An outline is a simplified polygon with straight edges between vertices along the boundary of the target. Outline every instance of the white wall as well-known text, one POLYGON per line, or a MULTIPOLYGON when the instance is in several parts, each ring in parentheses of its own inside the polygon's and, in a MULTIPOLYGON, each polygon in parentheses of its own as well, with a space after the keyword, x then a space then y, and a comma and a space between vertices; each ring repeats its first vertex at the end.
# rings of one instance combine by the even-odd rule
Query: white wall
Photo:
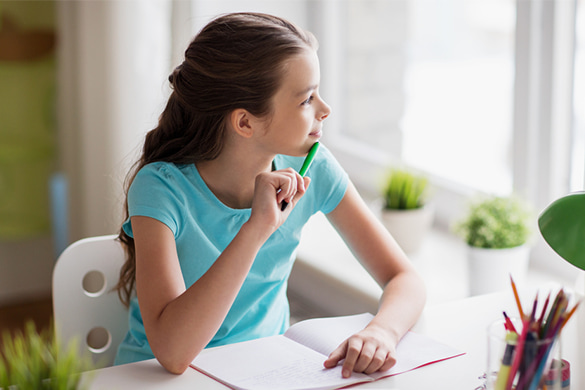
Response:
POLYGON ((59 3, 61 35, 59 81, 60 85, 59 114, 60 127, 61 165, 70 182, 70 214, 71 240, 98 235, 116 233, 121 223, 123 196, 123 180, 128 169, 136 158, 145 133, 154 127, 168 95, 167 78, 171 68, 171 3, 155 1, 127 2, 64 2, 59 3))

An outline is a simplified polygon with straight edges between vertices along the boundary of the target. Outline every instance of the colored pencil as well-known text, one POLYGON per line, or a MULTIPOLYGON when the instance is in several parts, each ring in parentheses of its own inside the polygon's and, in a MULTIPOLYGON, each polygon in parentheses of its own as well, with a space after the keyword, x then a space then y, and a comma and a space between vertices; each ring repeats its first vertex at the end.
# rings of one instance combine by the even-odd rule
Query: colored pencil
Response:
POLYGON ((520 318, 522 319, 524 318, 524 314, 520 300, 516 286, 516 285, 512 277, 512 275, 510 275, 510 279, 514 295, 518 309, 520 318))
POLYGON ((505 324, 506 330, 511 331, 515 333, 517 333, 516 329, 508 315, 507 315, 505 311, 504 310, 503 314, 505 318, 505 324))
POLYGON ((517 342, 516 351, 511 368, 509 374, 508 380, 506 386, 506 390, 511 390, 512 388, 513 381, 515 377, 522 359, 524 347, 525 340, 528 332, 529 324, 529 319, 525 318, 527 319, 523 319, 523 328, 517 342))
POLYGON ((561 325, 561 331, 574 313, 579 305, 581 301, 580 301, 575 304, 575 305, 565 317, 561 325))

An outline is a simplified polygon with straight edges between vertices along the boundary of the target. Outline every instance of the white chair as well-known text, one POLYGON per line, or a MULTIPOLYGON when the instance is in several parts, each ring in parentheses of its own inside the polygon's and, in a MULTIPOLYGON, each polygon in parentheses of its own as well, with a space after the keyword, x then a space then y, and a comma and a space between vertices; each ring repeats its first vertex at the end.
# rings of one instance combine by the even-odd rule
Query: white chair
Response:
POLYGON ((114 235, 82 239, 72 244, 64 250, 58 259, 54 268, 52 289, 55 326, 56 335, 64 346, 76 337, 81 353, 89 351, 95 364, 102 366, 109 366, 113 364, 117 349, 128 329, 128 312, 119 299, 116 291, 112 290, 118 281, 120 269, 125 259, 123 247, 114 235))

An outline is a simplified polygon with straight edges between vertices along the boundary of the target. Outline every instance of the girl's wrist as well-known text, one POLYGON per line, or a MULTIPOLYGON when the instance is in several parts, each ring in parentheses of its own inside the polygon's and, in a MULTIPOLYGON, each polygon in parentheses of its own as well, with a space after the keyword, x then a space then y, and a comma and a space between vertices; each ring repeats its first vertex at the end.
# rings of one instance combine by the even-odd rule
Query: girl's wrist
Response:
POLYGON ((273 232, 273 230, 268 228, 264 225, 260 224, 256 224, 252 221, 249 220, 243 224, 240 230, 240 233, 244 234, 247 238, 253 242, 257 242, 262 246, 268 239, 273 232))
POLYGON ((401 338, 401 336, 397 330, 390 326, 383 324, 378 323, 374 320, 367 326, 369 327, 383 334, 384 334, 385 338, 395 346, 397 345, 401 338))

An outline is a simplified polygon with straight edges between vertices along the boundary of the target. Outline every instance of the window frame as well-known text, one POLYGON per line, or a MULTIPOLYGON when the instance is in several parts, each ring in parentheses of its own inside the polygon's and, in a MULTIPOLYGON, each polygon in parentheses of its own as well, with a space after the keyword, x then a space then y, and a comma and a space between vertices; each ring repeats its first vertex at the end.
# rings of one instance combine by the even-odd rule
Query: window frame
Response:
MULTIPOLYGON (((571 145, 573 141, 573 91, 575 54, 576 0, 548 2, 517 0, 516 52, 516 69, 514 119, 514 140, 513 181, 514 191, 524 196, 532 203, 536 213, 540 213, 552 201, 567 194, 570 189, 571 159, 571 145)), ((574 275, 574 269, 563 262, 559 262, 558 255, 552 252, 538 233, 531 257, 532 264, 569 278, 574 275)))

